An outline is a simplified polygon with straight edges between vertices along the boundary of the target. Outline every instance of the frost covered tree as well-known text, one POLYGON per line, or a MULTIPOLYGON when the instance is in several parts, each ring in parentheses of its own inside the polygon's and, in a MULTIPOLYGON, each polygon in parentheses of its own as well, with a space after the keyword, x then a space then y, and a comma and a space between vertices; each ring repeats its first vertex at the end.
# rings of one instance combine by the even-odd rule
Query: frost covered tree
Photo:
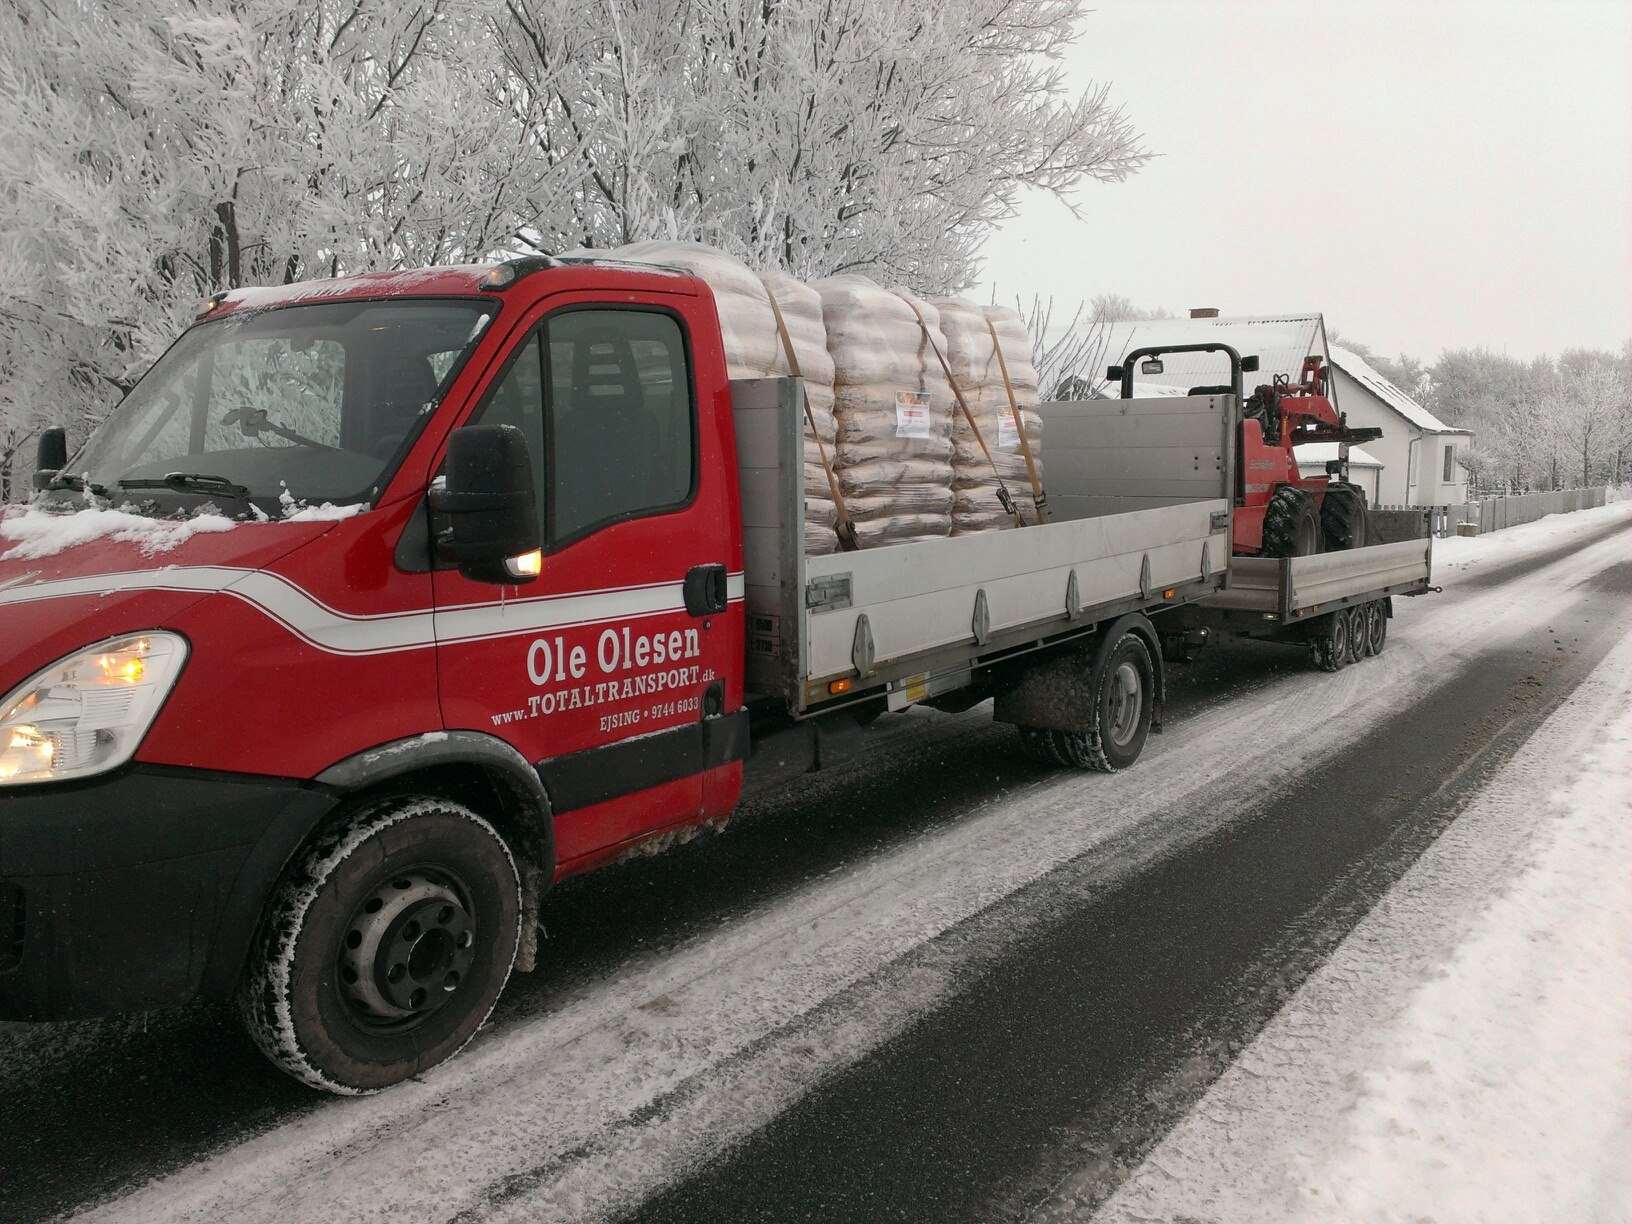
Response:
POLYGON ((10 287, 0 310, 0 466, 47 424, 91 425, 189 320, 199 299, 219 288, 484 257, 526 240, 550 250, 657 237, 695 238, 806 276, 863 268, 927 292, 963 289, 975 279, 978 247, 1028 189, 1067 198, 1083 181, 1121 179, 1145 159, 1137 138, 1102 86, 1068 95, 1057 56, 1075 39, 1087 0, 277 0, 9 0, 0 7, 0 271, 10 287))
POLYGON ((543 164, 527 156, 507 110, 509 83, 477 54, 482 17, 464 0, 431 0, 401 5, 355 0, 237 0, 232 4, 150 0, 138 5, 91 0, 10 0, 0 10, 0 270, 9 288, 0 320, 0 449, 46 422, 82 427, 93 420, 187 322, 202 297, 218 289, 479 255, 505 240, 518 212, 539 194, 543 164))
POLYGON ((1613 478, 1627 390, 1623 365, 1618 355, 1603 350, 1571 349, 1561 354, 1557 362, 1558 378, 1554 414, 1573 463, 1579 463, 1580 487, 1613 478))
POLYGON ((582 178, 569 215, 551 223, 542 209, 536 240, 549 249, 674 237, 699 239, 804 276, 865 269, 929 292, 961 291, 975 280, 978 248, 995 225, 1012 215, 1021 192, 1033 188, 1067 198, 1085 180, 1120 180, 1145 160, 1137 138, 1103 86, 1067 95, 1057 56, 1075 40, 1087 0, 507 0, 491 25, 508 69, 524 84, 537 149, 556 166, 577 168, 582 178))

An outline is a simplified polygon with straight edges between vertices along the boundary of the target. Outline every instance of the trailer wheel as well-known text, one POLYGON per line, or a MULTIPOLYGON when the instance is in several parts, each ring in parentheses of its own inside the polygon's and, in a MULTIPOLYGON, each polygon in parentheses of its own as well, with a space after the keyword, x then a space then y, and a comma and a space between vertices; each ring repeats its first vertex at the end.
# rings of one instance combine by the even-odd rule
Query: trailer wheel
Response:
POLYGON ((396 796, 361 806, 309 849, 274 893, 238 993, 238 1009, 251 1038, 276 1066, 313 1087, 350 1096, 377 1091, 437 1065, 457 1053, 485 1022, 511 973, 520 936, 520 882, 515 863, 504 841, 487 821, 461 805, 440 798, 396 796))
POLYGON ((1358 605, 1342 613, 1348 620, 1347 634, 1349 643, 1349 661, 1358 663, 1369 656, 1369 631, 1366 605, 1358 605))
POLYGON ((1321 498, 1320 521, 1325 551, 1341 551, 1363 546, 1367 537, 1367 509, 1364 492, 1356 485, 1344 483, 1333 483, 1321 498))
POLYGON ((1262 555, 1270 557, 1289 557, 1311 555, 1320 551, 1321 532, 1320 521, 1313 498, 1302 489, 1284 484, 1274 493, 1265 510, 1262 534, 1262 555))
POLYGON ((1349 617, 1345 609, 1323 615, 1307 641, 1312 664, 1323 671, 1335 672, 1350 661, 1349 617))
POLYGON ((1376 656, 1382 653, 1386 644, 1387 626, 1388 619, 1384 605, 1380 599, 1367 605, 1367 618, 1366 653, 1370 656, 1376 656))
POLYGON ((1129 632, 1122 635, 1105 657, 1093 688, 1088 729, 1073 731, 1021 727, 1022 744, 1029 755, 1067 767, 1111 773, 1129 767, 1137 760, 1148 737, 1153 710, 1155 671, 1147 643, 1138 633, 1129 632))

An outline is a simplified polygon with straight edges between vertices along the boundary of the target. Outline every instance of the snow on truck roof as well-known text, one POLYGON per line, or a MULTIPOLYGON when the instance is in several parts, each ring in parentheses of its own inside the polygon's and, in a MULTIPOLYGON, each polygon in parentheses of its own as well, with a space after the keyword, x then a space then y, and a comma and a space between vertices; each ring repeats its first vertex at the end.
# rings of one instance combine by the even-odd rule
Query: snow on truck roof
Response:
POLYGON ((1332 363, 1416 427, 1426 432, 1453 434, 1471 434, 1469 430, 1448 426, 1371 366, 1357 354, 1340 346, 1333 346, 1330 352, 1332 363))
MULTIPOLYGON (((338 299, 378 296, 472 296, 483 291, 485 278, 505 263, 496 261, 476 264, 448 265, 370 272, 342 277, 299 281, 284 285, 241 287, 227 292, 221 302, 222 307, 253 310, 338 299)), ((664 265, 639 263, 596 256, 586 252, 575 252, 568 256, 552 257, 555 266, 541 270, 559 271, 585 266, 689 279, 689 272, 664 265)))

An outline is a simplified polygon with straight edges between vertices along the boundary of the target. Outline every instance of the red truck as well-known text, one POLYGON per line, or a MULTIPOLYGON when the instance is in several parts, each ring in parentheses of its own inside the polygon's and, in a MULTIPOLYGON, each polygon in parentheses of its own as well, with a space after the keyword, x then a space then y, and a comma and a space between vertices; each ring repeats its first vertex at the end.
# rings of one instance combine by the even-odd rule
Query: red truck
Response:
POLYGON ((713 299, 701 281, 658 268, 540 257, 218 294, 71 460, 58 430, 43 438, 34 505, 0 522, 0 1017, 39 1021, 155 1006, 202 994, 235 997, 251 1036, 279 1067, 329 1092, 371 1092, 443 1061, 474 1037, 513 970, 533 968, 539 899, 552 882, 618 858, 651 839, 728 819, 749 775, 770 780, 829 765, 881 714, 919 704, 962 710, 988 697, 1033 756, 1102 770, 1132 765, 1161 713, 1165 612, 1221 594, 1228 581, 1237 392, 1166 400, 1046 405, 1052 523, 857 552, 805 555, 799 382, 729 383, 713 299))

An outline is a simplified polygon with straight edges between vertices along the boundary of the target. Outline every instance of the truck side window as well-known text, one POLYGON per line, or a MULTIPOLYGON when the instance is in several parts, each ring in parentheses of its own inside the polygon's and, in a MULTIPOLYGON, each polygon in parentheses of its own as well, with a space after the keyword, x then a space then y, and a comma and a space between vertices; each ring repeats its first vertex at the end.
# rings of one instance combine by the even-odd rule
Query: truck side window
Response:
POLYGON ((694 463, 693 417, 684 341, 678 322, 668 314, 636 310, 572 310, 553 317, 548 323, 548 408, 546 422, 550 473, 546 528, 550 540, 566 540, 599 523, 680 507, 690 498, 694 463))
POLYGON ((677 319, 663 312, 624 309, 572 309, 550 317, 518 355, 477 416, 479 424, 512 424, 521 429, 540 468, 544 538, 553 543, 573 538, 598 525, 622 519, 681 508, 691 497, 695 463, 695 424, 685 342, 677 319))

